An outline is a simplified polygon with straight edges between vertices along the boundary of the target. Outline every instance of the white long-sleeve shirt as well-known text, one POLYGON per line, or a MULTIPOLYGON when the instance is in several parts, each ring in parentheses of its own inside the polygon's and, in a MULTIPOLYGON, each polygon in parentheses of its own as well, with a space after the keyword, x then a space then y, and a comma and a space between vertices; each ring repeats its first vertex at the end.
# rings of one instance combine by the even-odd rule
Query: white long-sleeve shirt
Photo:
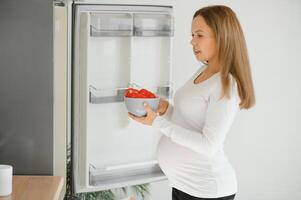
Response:
POLYGON ((231 195, 237 192, 237 182, 235 172, 224 153, 223 144, 229 129, 239 108, 239 104, 240 100, 235 79, 231 75, 230 94, 230 98, 225 97, 221 98, 222 87, 220 73, 216 73, 206 80, 198 84, 194 84, 194 79, 208 66, 204 65, 174 94, 174 105, 170 104, 166 113, 162 116, 157 116, 152 125, 155 128, 160 130, 163 134, 158 145, 157 154, 158 161, 161 168, 166 175, 169 181, 169 185, 193 196, 205 198, 216 198, 231 195))

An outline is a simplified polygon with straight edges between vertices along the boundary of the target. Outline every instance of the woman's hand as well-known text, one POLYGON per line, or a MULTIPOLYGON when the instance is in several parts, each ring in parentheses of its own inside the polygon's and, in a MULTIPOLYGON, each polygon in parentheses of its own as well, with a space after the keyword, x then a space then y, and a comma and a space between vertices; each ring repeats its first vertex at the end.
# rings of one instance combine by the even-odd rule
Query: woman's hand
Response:
POLYGON ((159 106, 158 107, 157 112, 158 112, 160 116, 164 115, 169 105, 169 102, 167 100, 160 98, 159 106))
POLYGON ((155 118, 157 117, 157 113, 153 111, 151 107, 146 103, 144 103, 144 107, 147 113, 146 117, 138 117, 130 113, 128 113, 129 117, 136 121, 141 123, 147 125, 151 126, 155 118))

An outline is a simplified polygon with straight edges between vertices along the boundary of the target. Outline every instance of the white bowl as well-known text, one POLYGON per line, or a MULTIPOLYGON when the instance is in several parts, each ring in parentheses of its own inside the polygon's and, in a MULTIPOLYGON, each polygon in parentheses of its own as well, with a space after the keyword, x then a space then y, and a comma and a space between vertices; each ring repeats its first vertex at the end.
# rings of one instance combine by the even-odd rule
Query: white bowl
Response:
POLYGON ((139 117, 146 116, 146 111, 145 111, 143 103, 146 102, 147 102, 150 107, 151 107, 153 111, 156 111, 158 107, 160 99, 159 97, 155 98, 134 98, 124 97, 124 99, 125 105, 128 111, 129 112, 139 117))

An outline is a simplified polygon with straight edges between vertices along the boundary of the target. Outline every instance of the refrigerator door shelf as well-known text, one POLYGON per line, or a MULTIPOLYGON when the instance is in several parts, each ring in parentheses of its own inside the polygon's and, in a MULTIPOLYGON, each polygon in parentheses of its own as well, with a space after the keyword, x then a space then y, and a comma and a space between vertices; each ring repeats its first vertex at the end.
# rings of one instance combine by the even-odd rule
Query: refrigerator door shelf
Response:
POLYGON ((90 34, 93 37, 121 37, 123 36, 128 37, 132 36, 145 37, 171 37, 174 35, 173 24, 173 19, 171 15, 166 12, 152 13, 154 12, 138 12, 140 11, 132 12, 119 13, 104 11, 97 12, 93 12, 89 15, 91 19, 90 34))
POLYGON ((166 29, 164 30, 144 30, 137 28, 134 29, 134 34, 135 36, 146 37, 170 37, 174 35, 173 30, 166 29))
POLYGON ((166 179, 166 177, 160 168, 156 161, 152 161, 148 162, 124 165, 107 167, 105 168, 97 168, 90 164, 90 173, 89 171, 90 180, 89 184, 92 186, 96 186, 99 188, 104 188, 109 185, 117 187, 116 184, 126 185, 130 185, 141 184, 147 182, 157 181, 166 179))
POLYGON ((120 102, 124 101, 124 95, 126 88, 122 88, 107 90, 100 90, 90 86, 89 97, 89 99, 90 103, 94 104, 109 103, 120 102))
MULTIPOLYGON (((89 102, 93 104, 111 103, 118 102, 123 102, 124 100, 124 94, 127 88, 120 88, 108 90, 106 89, 107 90, 96 89, 95 87, 91 86, 90 85, 89 98, 89 102)), ((159 86, 156 91, 156 95, 162 98, 166 98, 168 99, 172 98, 172 93, 173 91, 171 87, 169 86, 159 86)))
POLYGON ((90 27, 91 29, 91 36, 96 37, 129 37, 133 36, 133 30, 100 30, 92 26, 90 27))
POLYGON ((171 86, 162 86, 158 87, 156 94, 161 97, 163 98, 170 99, 172 98, 173 94, 173 90, 171 86))
POLYGON ((171 15, 166 13, 135 13, 134 16, 134 35, 137 36, 149 36, 147 37, 154 36, 165 36, 170 37, 174 35, 173 24, 173 19, 171 15))
POLYGON ((96 37, 111 37, 118 36, 116 37, 129 36, 133 36, 133 23, 132 14, 128 13, 120 13, 104 12, 101 12, 97 13, 91 13, 90 16, 91 18, 90 35, 96 37))

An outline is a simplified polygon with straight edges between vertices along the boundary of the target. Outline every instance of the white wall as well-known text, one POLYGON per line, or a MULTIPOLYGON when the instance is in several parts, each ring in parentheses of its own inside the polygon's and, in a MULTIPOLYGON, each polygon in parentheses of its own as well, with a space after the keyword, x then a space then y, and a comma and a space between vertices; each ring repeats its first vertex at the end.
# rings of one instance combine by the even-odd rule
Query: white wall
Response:
MULTIPOLYGON (((226 151, 237 172, 239 189, 236 199, 241 200, 280 200, 289 199, 294 200, 301 199, 301 161, 300 157, 301 147, 301 108, 300 104, 301 100, 301 67, 298 61, 301 56, 301 1, 295 0, 267 0, 263 1, 257 0, 249 1, 245 0, 235 1, 209 1, 188 0, 184 1, 177 1, 175 6, 176 22, 176 34, 174 40, 174 76, 176 88, 185 82, 196 69, 196 63, 189 43, 191 19, 194 11, 200 7, 210 4, 221 4, 228 5, 237 13, 245 34, 249 52, 257 100, 256 107, 248 111, 243 111, 239 113, 226 141, 226 151)), ((171 190, 165 182, 151 184, 151 199, 158 200, 166 200, 171 199, 171 190)))

